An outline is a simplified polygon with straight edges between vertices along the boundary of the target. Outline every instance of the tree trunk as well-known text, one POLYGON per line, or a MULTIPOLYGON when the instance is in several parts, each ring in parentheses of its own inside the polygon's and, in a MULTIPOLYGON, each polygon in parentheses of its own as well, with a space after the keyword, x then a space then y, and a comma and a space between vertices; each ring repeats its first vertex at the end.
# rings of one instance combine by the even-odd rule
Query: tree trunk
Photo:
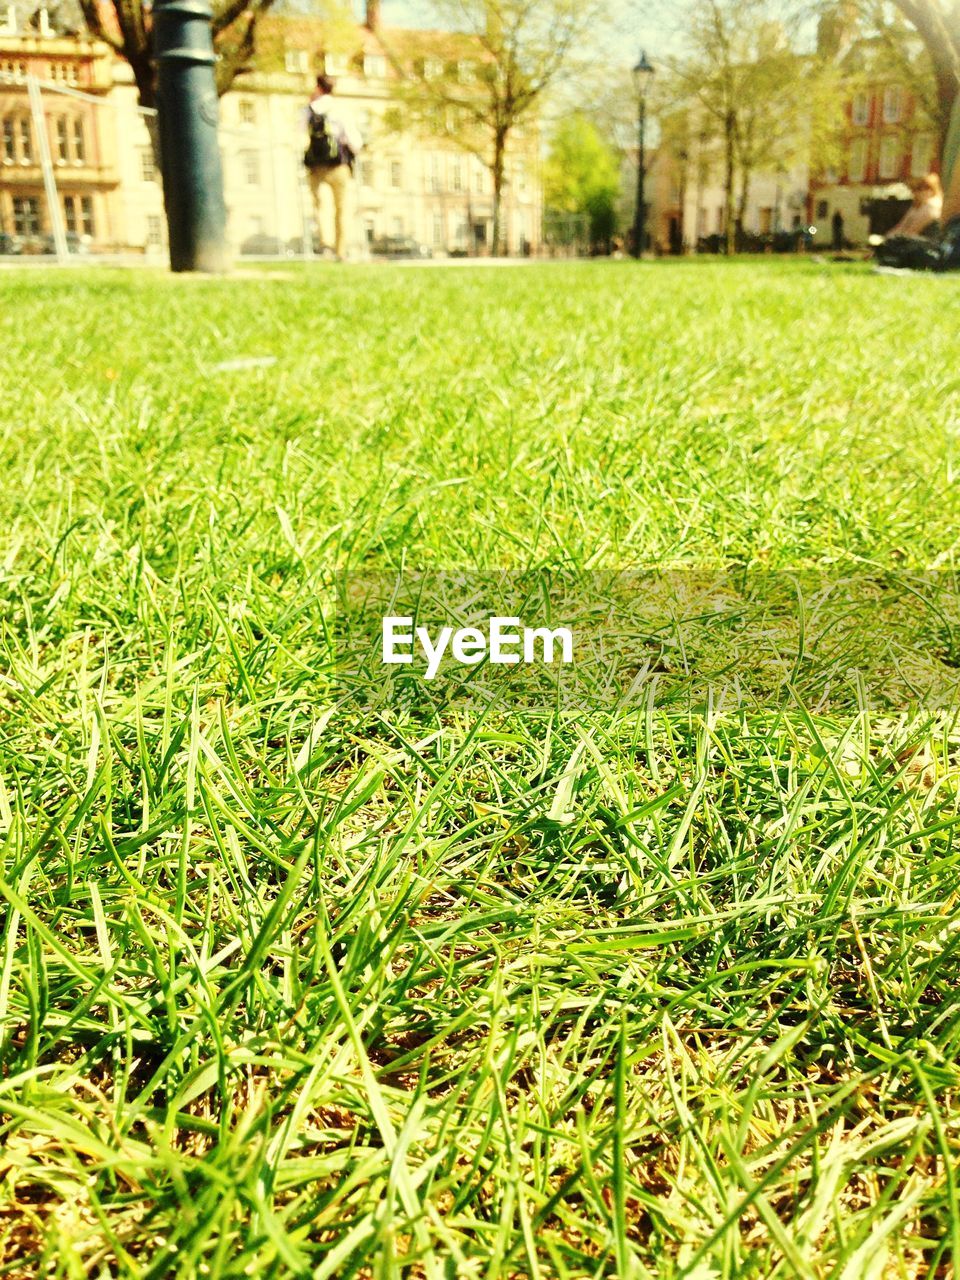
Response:
POLYGON ((494 142, 494 156, 492 168, 493 182, 493 222, 491 252, 492 256, 499 256, 502 248, 502 198, 505 175, 505 165, 506 133, 498 130, 494 142))
POLYGON ((741 176, 742 185, 738 202, 735 226, 735 238, 739 239, 744 233, 744 223, 749 197, 751 175, 749 170, 744 169, 741 176))
POLYGON ((157 101, 156 88, 156 69, 152 58, 148 52, 140 56, 127 56, 132 70, 138 92, 138 105, 149 113, 143 117, 150 141, 155 166, 159 175, 161 170, 160 144, 158 122, 156 112, 157 101))
POLYGON ((724 218, 724 235, 725 251, 729 256, 734 250, 734 208, 735 146, 735 118, 733 112, 728 112, 724 124, 725 172, 724 191, 725 195, 724 218))
POLYGON ((915 28, 923 41, 932 64, 937 93, 937 125, 941 148, 946 141, 953 109, 960 93, 960 24, 955 13, 950 16, 937 0, 893 0, 897 7, 915 28))

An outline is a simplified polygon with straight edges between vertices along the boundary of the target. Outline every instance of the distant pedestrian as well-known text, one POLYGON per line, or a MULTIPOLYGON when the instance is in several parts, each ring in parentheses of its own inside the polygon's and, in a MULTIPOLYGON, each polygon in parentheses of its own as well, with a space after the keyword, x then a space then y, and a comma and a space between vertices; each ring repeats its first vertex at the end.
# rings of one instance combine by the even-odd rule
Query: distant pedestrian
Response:
POLYGON ((841 211, 838 207, 835 211, 832 218, 832 246, 834 251, 838 252, 842 252, 846 246, 844 231, 844 219, 841 211))
POLYGON ((320 190, 326 185, 331 193, 334 207, 335 249, 337 259, 344 261, 347 251, 347 232, 348 204, 351 193, 353 164, 364 143, 348 108, 334 97, 334 82, 324 75, 317 78, 315 91, 303 115, 309 140, 303 159, 307 169, 316 223, 319 228, 321 215, 320 190))

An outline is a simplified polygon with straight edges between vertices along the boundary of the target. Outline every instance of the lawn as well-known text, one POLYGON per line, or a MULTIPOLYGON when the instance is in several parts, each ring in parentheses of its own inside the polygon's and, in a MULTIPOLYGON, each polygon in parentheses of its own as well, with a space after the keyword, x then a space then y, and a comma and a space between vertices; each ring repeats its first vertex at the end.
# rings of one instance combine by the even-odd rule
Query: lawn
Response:
POLYGON ((953 279, 888 277, 824 263, 552 263, 515 269, 289 267, 216 280, 174 280, 146 272, 1 272, 0 544, 0 1277, 318 1277, 948 1277, 960 1252, 960 736, 954 615, 925 605, 924 591, 952 587, 960 530, 960 294, 953 279), (642 698, 579 705, 403 699, 370 667, 346 689, 334 649, 335 584, 407 569, 558 573, 590 612, 603 574, 616 568, 790 583, 798 573, 860 583, 826 621, 934 675, 938 700, 848 660, 830 696, 817 696, 801 636, 786 677, 762 680, 742 657, 743 698, 640 679, 642 698), (873 589, 894 582, 924 620, 909 636, 859 610, 873 589))

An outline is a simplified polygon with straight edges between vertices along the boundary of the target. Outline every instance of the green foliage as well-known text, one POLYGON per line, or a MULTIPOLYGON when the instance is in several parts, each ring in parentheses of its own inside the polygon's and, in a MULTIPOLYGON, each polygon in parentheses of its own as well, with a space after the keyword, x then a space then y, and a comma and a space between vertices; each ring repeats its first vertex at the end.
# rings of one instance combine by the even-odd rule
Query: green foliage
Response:
MULTIPOLYGON (((429 60, 426 56, 403 63, 410 103, 427 119, 436 104, 450 110, 446 117, 447 136, 478 157, 490 168, 493 187, 492 243, 496 253, 502 250, 502 195, 508 149, 524 127, 537 133, 537 115, 544 97, 578 58, 580 47, 605 12, 602 0, 439 0, 429 1, 439 27, 456 34, 444 41, 458 43, 461 57, 471 63, 471 72, 464 80, 455 72, 459 60, 447 59, 436 75, 427 74, 429 60)), ((396 43, 395 36, 387 40, 387 48, 396 43)))
MULTIPOLYGON (((949 1276, 959 1246, 958 737, 955 715, 881 714, 870 690, 840 664, 841 698, 803 702, 804 654, 786 671, 784 697, 750 709, 654 692, 639 714, 600 709, 359 711, 339 703, 332 679, 333 573, 409 565, 558 566, 577 576, 620 565, 859 569, 905 576, 958 559, 956 293, 945 280, 890 278, 806 263, 731 262, 539 264, 519 269, 288 269, 223 280, 176 280, 147 272, 3 271, 0 284, 5 391, 0 408, 0 1194, 0 1267, 6 1277, 196 1278, 574 1277, 949 1276), (891 329, 906 314, 925 336, 891 359, 891 329), (224 368, 221 362, 267 355, 272 367, 224 368)), ((827 596, 812 601, 809 638, 834 634, 827 596)), ((688 655, 672 644, 662 658, 681 683, 688 655)))
POLYGON ((762 170, 788 170, 801 162, 816 172, 837 161, 845 92, 834 67, 799 52, 800 32, 786 18, 786 10, 769 0, 692 0, 684 24, 686 47, 684 55, 672 61, 670 78, 674 113, 684 119, 690 139, 696 137, 701 154, 715 156, 724 174, 726 241, 732 248, 735 225, 746 209, 753 175, 762 170))
POLYGON ((553 135, 544 168, 544 192, 545 208, 551 212, 588 214, 590 221, 591 242, 595 244, 609 239, 616 231, 616 204, 620 185, 619 156, 615 149, 603 138, 593 122, 578 112, 561 119, 553 135))

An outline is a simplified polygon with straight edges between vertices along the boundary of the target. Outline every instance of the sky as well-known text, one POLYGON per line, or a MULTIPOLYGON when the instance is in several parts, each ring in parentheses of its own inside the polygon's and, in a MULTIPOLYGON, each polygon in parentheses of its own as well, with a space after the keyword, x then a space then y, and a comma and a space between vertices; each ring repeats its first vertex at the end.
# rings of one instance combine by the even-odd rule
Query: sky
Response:
MULTIPOLYGON (((676 18, 679 4, 665 0, 613 0, 611 29, 603 41, 604 53, 614 62, 626 66, 634 65, 641 48, 654 60, 676 50, 678 40, 676 18)), ((437 25, 428 0, 382 0, 383 21, 388 25, 411 27, 437 25)), ((363 0, 353 0, 358 19, 363 16, 363 0)))

